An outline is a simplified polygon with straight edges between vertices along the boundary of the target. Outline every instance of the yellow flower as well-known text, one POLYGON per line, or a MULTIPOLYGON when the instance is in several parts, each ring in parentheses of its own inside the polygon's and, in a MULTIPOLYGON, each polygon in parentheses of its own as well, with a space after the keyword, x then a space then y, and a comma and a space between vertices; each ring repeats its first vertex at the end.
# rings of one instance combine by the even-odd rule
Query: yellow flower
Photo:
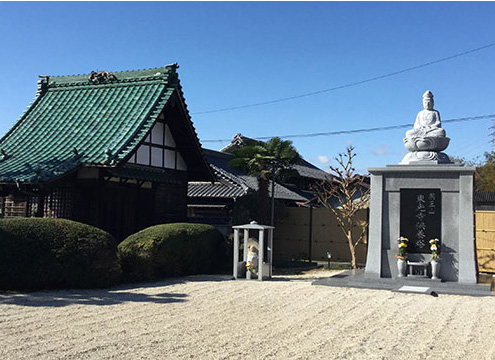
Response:
POLYGON ((437 250, 437 248, 436 244, 432 244, 430 249, 433 250, 437 250))

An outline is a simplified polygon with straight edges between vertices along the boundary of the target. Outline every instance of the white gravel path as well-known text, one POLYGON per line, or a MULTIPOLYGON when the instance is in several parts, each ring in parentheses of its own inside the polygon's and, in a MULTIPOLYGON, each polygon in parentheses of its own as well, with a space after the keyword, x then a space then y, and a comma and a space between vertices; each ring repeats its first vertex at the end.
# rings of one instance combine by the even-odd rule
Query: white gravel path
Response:
POLYGON ((420 294, 393 293, 389 291, 314 286, 310 284, 317 277, 327 277, 337 272, 320 271, 296 276, 280 276, 271 281, 230 281, 227 276, 195 276, 149 284, 105 290, 61 291, 24 294, 0 294, 0 359, 250 359, 495 359, 495 297, 475 297, 444 295, 437 297, 420 294))

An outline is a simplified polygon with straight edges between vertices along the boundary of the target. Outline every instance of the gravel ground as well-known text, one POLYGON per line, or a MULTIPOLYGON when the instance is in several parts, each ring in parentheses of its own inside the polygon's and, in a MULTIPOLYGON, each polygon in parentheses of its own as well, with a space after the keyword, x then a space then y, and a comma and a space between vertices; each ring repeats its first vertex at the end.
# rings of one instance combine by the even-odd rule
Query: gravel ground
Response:
POLYGON ((0 359, 301 359, 495 359, 495 297, 474 297, 447 295, 436 297, 420 294, 393 293, 389 291, 315 286, 310 284, 317 277, 328 277, 338 272, 321 270, 298 275, 278 275, 271 281, 231 281, 228 276, 195 276, 153 283, 102 290, 83 290, 29 293, 25 294, 0 294, 0 359))

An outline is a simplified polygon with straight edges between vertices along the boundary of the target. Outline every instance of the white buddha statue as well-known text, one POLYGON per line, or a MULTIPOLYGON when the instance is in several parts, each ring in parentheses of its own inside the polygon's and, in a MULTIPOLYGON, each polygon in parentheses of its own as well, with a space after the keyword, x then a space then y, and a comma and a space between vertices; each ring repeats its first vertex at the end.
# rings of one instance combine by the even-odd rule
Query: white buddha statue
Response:
POLYGON ((438 111, 433 109, 434 104, 433 95, 428 89, 423 95, 423 105, 424 109, 417 114, 416 120, 413 129, 406 132, 406 138, 427 137, 445 137, 446 135, 445 130, 442 129, 441 124, 440 115, 438 111))
POLYGON ((428 90, 423 95, 423 109, 417 115, 413 129, 407 131, 404 140, 405 148, 410 151, 402 160, 401 164, 411 164, 420 162, 439 163, 450 163, 449 157, 445 154, 441 152, 446 149, 449 143, 450 139, 446 137, 446 132, 441 126, 440 115, 438 111, 433 109, 434 102, 432 93, 428 90))

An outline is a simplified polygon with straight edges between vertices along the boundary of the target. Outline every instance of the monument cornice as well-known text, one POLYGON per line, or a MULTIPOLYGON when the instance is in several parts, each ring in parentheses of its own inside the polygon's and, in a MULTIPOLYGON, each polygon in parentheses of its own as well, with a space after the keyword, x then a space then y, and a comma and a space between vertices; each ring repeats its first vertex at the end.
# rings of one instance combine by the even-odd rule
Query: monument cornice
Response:
POLYGON ((389 173, 413 173, 424 172, 425 174, 432 173, 450 173, 472 175, 475 171, 475 167, 467 166, 462 166, 450 164, 429 164, 421 165, 388 165, 385 167, 375 167, 367 169, 369 173, 373 175, 377 175, 389 173))

